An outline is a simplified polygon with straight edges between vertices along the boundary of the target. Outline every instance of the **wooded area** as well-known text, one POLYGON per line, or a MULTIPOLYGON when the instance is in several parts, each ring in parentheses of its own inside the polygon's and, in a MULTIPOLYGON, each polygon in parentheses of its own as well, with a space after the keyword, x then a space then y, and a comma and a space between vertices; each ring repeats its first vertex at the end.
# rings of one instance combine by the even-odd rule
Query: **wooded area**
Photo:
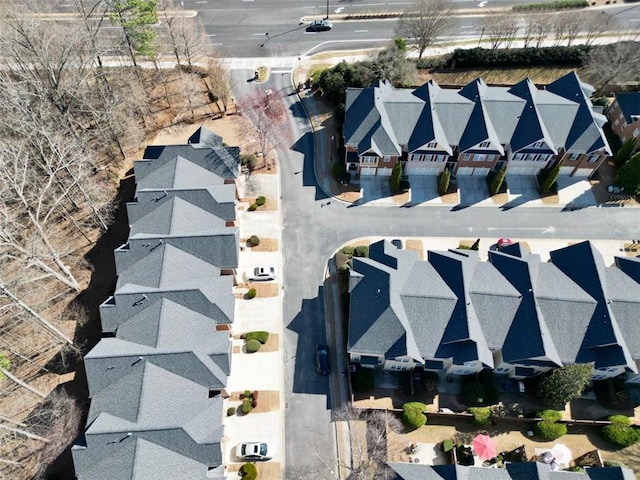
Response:
MULTIPOLYGON (((163 127, 208 116, 224 115, 231 98, 230 80, 222 59, 213 51, 196 19, 184 17, 168 1, 122 0, 73 0, 73 14, 57 15, 37 1, 18 2, 6 1, 0 4, 0 260, 0 478, 37 478, 81 430, 83 387, 57 386, 71 378, 77 362, 99 339, 97 307, 113 289, 112 256, 111 249, 120 237, 111 226, 118 211, 118 181, 126 169, 125 159, 139 151, 149 135, 163 127), (160 69, 159 61, 174 61, 176 69, 160 69)), ((125 218, 118 228, 126 230, 125 218)))

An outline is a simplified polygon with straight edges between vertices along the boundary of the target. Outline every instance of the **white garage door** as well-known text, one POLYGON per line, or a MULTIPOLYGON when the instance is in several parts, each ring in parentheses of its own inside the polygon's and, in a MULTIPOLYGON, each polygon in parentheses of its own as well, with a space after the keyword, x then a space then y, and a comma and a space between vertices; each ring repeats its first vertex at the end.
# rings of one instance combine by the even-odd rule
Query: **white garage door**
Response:
POLYGON ((374 167, 362 167, 360 170, 360 175, 367 176, 371 176, 376 175, 376 168, 374 167))
POLYGON ((379 176, 391 176, 392 170, 391 168, 379 168, 377 174, 379 176))
POLYGON ((570 166, 566 166, 560 168, 559 174, 564 175, 571 175, 574 169, 575 168, 570 166))
POLYGON ((477 176, 486 176, 490 170, 487 168, 461 167, 459 167, 457 171, 456 172, 457 175, 470 176, 470 175, 477 176))
POLYGON ((411 175, 436 175, 440 173, 445 167, 444 163, 433 165, 413 165, 408 162, 406 169, 406 174, 411 175))
POLYGON ((525 166, 509 165, 507 171, 508 175, 535 175, 540 168, 539 166, 525 166))

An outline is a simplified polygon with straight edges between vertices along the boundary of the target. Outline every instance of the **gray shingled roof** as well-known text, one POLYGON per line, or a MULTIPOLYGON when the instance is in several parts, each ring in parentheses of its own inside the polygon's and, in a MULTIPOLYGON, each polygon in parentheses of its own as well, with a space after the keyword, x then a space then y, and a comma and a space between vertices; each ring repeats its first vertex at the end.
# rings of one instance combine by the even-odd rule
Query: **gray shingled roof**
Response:
POLYGON ((414 90, 394 89, 386 82, 364 89, 347 89, 344 136, 346 146, 357 147, 360 156, 366 152, 388 155, 399 154, 400 150, 418 153, 427 142, 435 140, 439 147, 428 151, 448 151, 457 146, 462 151, 468 150, 487 140, 491 142, 493 150, 503 153, 503 145, 509 144, 513 151, 521 150, 540 140, 544 141, 551 153, 563 148, 571 152, 585 153, 609 150, 602 128, 604 118, 594 110, 587 96, 591 91, 587 85, 579 81, 575 73, 570 73, 550 84, 546 90, 538 90, 528 78, 513 87, 488 87, 481 79, 477 79, 459 90, 441 89, 433 80, 414 90))
POLYGON ((235 186, 230 184, 218 185, 201 188, 168 189, 156 188, 142 189, 138 188, 134 200, 126 204, 128 217, 130 225, 164 203, 176 196, 226 221, 235 221, 236 217, 235 204, 235 186))
POLYGON ((582 472, 552 471, 550 465, 539 462, 524 462, 520 463, 508 463, 505 468, 470 467, 450 464, 433 466, 424 464, 404 463, 392 463, 388 464, 395 473, 395 480, 571 480, 634 480, 635 476, 632 470, 622 467, 589 468, 582 472))
MULTIPOLYGON (((198 164, 193 162, 187 158, 181 156, 177 156, 154 169, 147 175, 140 179, 136 178, 137 189, 145 189, 149 188, 160 189, 203 188, 224 184, 224 178, 198 164)), ((146 162, 144 159, 138 162, 146 162)))
POLYGON ((627 93, 619 93, 615 94, 615 99, 618 103, 620 109, 624 116, 626 124, 630 124, 636 120, 632 117, 638 117, 640 114, 640 92, 629 92, 627 93))
POLYGON ((228 331, 215 331, 216 323, 211 319, 168 300, 160 300, 132 317, 118 328, 116 338, 103 338, 85 357, 85 367, 90 395, 105 388, 134 368, 139 358, 196 382, 211 389, 221 389, 225 387, 230 370, 230 358, 231 345, 228 331))

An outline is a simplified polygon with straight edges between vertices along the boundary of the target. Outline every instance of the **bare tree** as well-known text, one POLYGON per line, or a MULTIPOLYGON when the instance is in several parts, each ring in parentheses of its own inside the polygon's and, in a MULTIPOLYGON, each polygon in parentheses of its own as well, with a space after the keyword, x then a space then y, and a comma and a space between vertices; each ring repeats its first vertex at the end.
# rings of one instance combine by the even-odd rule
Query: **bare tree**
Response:
POLYGON ((288 118, 285 105, 279 91, 268 90, 257 90, 252 94, 238 101, 238 106, 247 122, 246 125, 255 135, 260 150, 258 153, 263 153, 265 162, 269 167, 269 151, 287 139, 290 132, 288 128, 288 118))
POLYGON ((344 407, 336 413, 336 420, 347 423, 349 434, 351 450, 351 462, 345 462, 342 467, 350 469, 351 473, 350 478, 361 480, 371 480, 387 478, 387 429, 388 423, 400 423, 397 419, 383 410, 356 409, 351 407, 344 407))
POLYGON ((543 42, 547 39, 551 31, 551 25, 546 14, 536 14, 530 13, 525 15, 522 17, 523 23, 524 48, 534 47, 537 48, 541 47, 543 42))
POLYGON ((491 49, 496 49, 502 46, 505 48, 509 48, 515 37, 518 31, 518 17, 511 15, 490 15, 483 17, 481 25, 484 32, 491 43, 491 49))
POLYGON ((566 41, 566 46, 570 46, 576 39, 583 28, 585 21, 585 17, 580 14, 580 12, 572 12, 570 13, 560 13, 556 15, 553 21, 553 29, 556 45, 560 45, 566 41))
POLYGON ((201 59, 204 55, 208 53, 209 47, 202 24, 194 17, 189 17, 179 14, 175 8, 172 0, 160 0, 158 3, 158 10, 167 34, 168 43, 166 45, 176 59, 177 64, 181 67, 185 67, 191 70, 201 59))
POLYGON ((437 38, 447 33, 453 25, 455 21, 453 3, 447 0, 419 0, 403 13, 399 19, 397 29, 397 35, 415 42, 415 47, 419 53, 419 58, 421 58, 427 48, 436 42, 437 38))
POLYGON ((619 31, 618 23, 615 18, 605 14, 604 12, 596 13, 598 12, 586 12, 579 12, 584 18, 583 22, 585 34, 585 44, 588 46, 593 45, 596 39, 606 32, 609 31, 619 31))
POLYGON ((607 86, 614 82, 625 83, 634 81, 637 82, 640 77, 640 42, 634 41, 623 41, 612 44, 592 46, 585 69, 585 75, 598 91, 605 89, 607 86))
POLYGON ((212 99, 216 104, 221 114, 225 115, 229 106, 230 99, 232 98, 231 81, 231 76, 229 71, 224 62, 224 59, 216 54, 208 60, 207 69, 208 78, 212 99))

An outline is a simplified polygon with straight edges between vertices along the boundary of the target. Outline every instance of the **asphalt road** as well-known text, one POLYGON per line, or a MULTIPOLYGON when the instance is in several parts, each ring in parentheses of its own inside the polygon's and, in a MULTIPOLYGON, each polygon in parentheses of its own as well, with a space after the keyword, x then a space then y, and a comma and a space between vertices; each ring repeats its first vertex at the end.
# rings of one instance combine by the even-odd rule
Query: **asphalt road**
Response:
POLYGON ((594 239, 623 239, 640 238, 639 210, 620 208, 591 208, 573 211, 563 211, 557 208, 515 208, 503 211, 498 208, 472 207, 455 210, 449 207, 396 207, 350 206, 329 197, 317 186, 313 167, 314 155, 314 138, 297 97, 290 86, 290 75, 273 75, 267 84, 259 85, 247 81, 253 72, 238 70, 233 72, 238 99, 255 88, 271 88, 283 92, 291 114, 290 124, 295 140, 291 148, 279 148, 283 217, 284 341, 286 479, 331 479, 336 464, 334 434, 331 425, 331 400, 327 378, 319 376, 315 371, 314 349, 316 343, 324 342, 326 337, 323 282, 328 258, 342 245, 358 237, 375 236, 446 237, 508 237, 594 239))

